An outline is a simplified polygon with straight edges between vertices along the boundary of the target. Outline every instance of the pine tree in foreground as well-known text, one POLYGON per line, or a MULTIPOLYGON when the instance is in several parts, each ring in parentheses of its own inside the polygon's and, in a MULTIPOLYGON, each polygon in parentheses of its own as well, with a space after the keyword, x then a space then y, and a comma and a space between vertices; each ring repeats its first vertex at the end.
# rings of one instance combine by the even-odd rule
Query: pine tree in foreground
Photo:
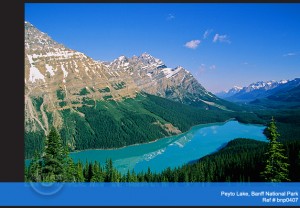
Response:
POLYGON ((76 181, 79 182, 84 182, 85 180, 83 173, 83 166, 80 160, 79 160, 76 165, 77 169, 76 167, 76 181))
POLYGON ((261 174, 265 181, 272 182, 277 182, 290 181, 288 177, 288 170, 289 164, 287 163, 287 159, 288 159, 284 154, 285 151, 282 144, 279 142, 277 140, 280 135, 277 131, 277 126, 276 128, 275 120, 272 118, 271 122, 269 123, 267 128, 266 131, 266 135, 269 141, 268 147, 267 148, 265 165, 266 164, 264 171, 261 174))
POLYGON ((46 139, 45 144, 45 148, 43 158, 44 165, 42 169, 42 175, 43 181, 48 182, 63 182, 65 179, 65 168, 64 161, 67 157, 66 156, 66 152, 62 144, 62 140, 59 134, 55 128, 52 128, 46 139))
POLYGON ((29 166, 27 170, 27 175, 25 180, 27 181, 36 182, 41 182, 42 180, 41 176, 42 170, 42 164, 39 153, 36 151, 34 155, 34 157, 31 161, 29 166))

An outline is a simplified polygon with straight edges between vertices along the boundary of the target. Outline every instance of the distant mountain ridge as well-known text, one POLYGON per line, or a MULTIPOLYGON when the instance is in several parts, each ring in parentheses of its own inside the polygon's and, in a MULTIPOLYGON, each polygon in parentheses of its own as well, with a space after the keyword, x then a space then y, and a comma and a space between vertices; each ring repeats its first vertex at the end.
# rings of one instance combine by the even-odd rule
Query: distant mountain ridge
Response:
POLYGON ((256 99, 250 102, 250 104, 258 105, 270 108, 288 108, 293 109, 300 108, 300 78, 297 78, 270 90, 269 91, 266 97, 256 99))
POLYGON ((293 80, 285 80, 277 81, 273 80, 267 81, 260 81, 253 83, 248 86, 240 88, 233 88, 226 92, 224 92, 216 93, 216 95, 229 101, 238 102, 250 102, 259 99, 265 98, 269 96, 273 95, 278 92, 284 90, 288 90, 298 86, 299 82, 299 78, 297 78, 293 80))
POLYGON ((224 98, 232 96, 237 93, 243 89, 243 87, 235 86, 234 87, 228 90, 224 91, 222 91, 214 94, 221 98, 224 98))

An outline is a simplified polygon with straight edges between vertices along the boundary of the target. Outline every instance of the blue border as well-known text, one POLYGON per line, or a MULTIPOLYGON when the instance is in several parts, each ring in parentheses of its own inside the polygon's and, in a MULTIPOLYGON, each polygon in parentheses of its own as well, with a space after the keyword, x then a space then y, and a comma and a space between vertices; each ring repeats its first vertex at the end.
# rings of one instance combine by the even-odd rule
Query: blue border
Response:
POLYGON ((300 206, 300 183, 295 183, 0 183, 0 205, 20 205, 37 206, 52 205, 56 206, 63 205, 71 205, 76 206, 85 205, 89 206, 102 205, 110 206, 115 205, 124 205, 131 206, 166 205, 170 206, 175 205, 226 206, 300 206), (258 193, 264 193, 264 196, 236 196, 241 192, 250 194, 253 190, 258 193), (289 194, 289 196, 266 196, 264 192, 282 193, 289 194), (229 196, 232 191, 235 196, 229 196), (228 195, 223 195, 226 191, 228 195), (277 202, 278 197, 281 201, 277 202), (293 197, 290 193, 294 193, 293 197), (224 191, 222 196, 221 191, 224 191))

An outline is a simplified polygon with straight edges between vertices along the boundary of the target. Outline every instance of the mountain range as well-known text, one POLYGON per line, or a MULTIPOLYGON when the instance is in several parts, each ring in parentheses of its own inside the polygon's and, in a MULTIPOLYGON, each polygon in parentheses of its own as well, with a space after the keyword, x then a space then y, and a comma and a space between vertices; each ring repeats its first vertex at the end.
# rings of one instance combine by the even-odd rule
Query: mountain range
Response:
POLYGON ((274 81, 274 80, 263 82, 265 81, 261 81, 253 83, 248 86, 244 87, 234 87, 230 90, 221 92, 215 94, 219 97, 228 100, 228 101, 239 102, 256 104, 268 101, 269 102, 277 101, 284 102, 299 102, 299 94, 300 78, 296 78, 292 80, 288 80, 274 81))
POLYGON ((49 37, 46 33, 42 32, 28 22, 25 22, 25 95, 25 156, 30 158, 35 150, 41 151, 43 144, 43 139, 49 130, 53 126, 59 130, 65 143, 73 150, 78 150, 94 148, 115 148, 138 143, 152 141, 156 139, 186 131, 193 125, 202 123, 222 121, 234 117, 229 113, 234 112, 236 106, 222 99, 207 91, 194 77, 190 72, 181 66, 169 69, 161 60, 146 53, 129 58, 124 56, 120 56, 111 62, 94 60, 85 54, 68 48, 49 37))

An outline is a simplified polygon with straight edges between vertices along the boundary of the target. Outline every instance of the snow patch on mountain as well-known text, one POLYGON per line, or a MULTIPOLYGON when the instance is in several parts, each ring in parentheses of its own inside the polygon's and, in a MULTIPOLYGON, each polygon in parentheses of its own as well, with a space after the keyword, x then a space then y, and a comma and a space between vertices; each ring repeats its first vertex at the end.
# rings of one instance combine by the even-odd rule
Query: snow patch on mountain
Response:
POLYGON ((63 65, 61 65, 61 68, 63 72, 64 77, 63 75, 63 83, 66 83, 65 77, 66 78, 68 74, 68 73, 65 69, 63 65))
POLYGON ((151 78, 152 77, 152 73, 148 72, 150 73, 145 74, 151 78))
POLYGON ((32 57, 31 55, 27 55, 30 65, 29 81, 31 81, 33 83, 37 80, 41 79, 42 80, 45 82, 45 78, 43 74, 34 66, 34 62, 32 57))
POLYGON ((46 69, 46 73, 47 72, 51 75, 49 76, 54 76, 55 74, 53 70, 53 67, 47 64, 45 64, 46 69))
POLYGON ((166 68, 162 69, 162 71, 166 76, 166 78, 169 78, 173 76, 179 72, 182 68, 183 67, 178 67, 174 69, 170 68, 166 68))
POLYGON ((288 82, 288 80, 283 80, 279 81, 280 84, 284 84, 288 82))

